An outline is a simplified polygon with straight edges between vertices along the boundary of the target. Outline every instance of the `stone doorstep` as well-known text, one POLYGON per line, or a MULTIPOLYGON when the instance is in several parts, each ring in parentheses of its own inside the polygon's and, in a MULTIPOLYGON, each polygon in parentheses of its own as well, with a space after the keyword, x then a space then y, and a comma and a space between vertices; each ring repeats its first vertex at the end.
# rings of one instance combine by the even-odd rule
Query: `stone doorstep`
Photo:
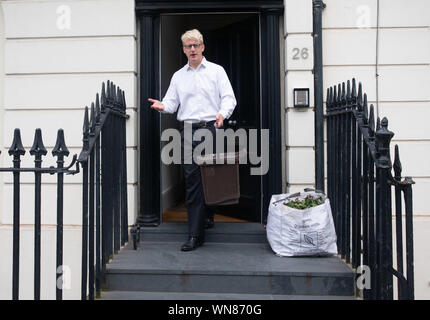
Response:
POLYGON ((268 244, 258 243, 206 243, 194 251, 182 253, 179 249, 182 242, 143 242, 137 250, 122 250, 107 267, 106 282, 106 291, 185 292, 229 293, 254 294, 309 295, 323 296, 327 295, 354 296, 354 275, 352 270, 337 257, 279 257, 275 255, 268 244))

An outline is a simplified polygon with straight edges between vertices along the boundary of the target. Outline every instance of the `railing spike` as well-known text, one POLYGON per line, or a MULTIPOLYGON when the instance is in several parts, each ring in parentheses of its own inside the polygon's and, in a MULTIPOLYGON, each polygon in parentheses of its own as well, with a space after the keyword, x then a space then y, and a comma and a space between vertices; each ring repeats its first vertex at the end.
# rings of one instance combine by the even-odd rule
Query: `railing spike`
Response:
POLYGON ((124 104, 123 99, 123 91, 120 89, 118 94, 119 98, 119 108, 120 110, 124 110, 123 105, 124 104))
POLYGON ((334 105, 333 91, 333 87, 330 87, 330 109, 333 109, 334 105))
POLYGON ((126 111, 126 106, 125 93, 126 92, 122 91, 122 96, 123 110, 126 111))
POLYGON ((85 109, 84 117, 83 130, 83 149, 87 151, 88 151, 89 147, 89 140, 88 142, 89 134, 89 119, 88 110, 88 106, 86 106, 85 109))
POLYGON ((42 134, 40 127, 35 130, 35 133, 33 145, 30 150, 30 154, 38 156, 45 155, 47 154, 47 151, 43 143, 42 134))
POLYGON ((107 99, 107 103, 110 103, 111 97, 111 83, 109 79, 107 82, 107 89, 106 87, 107 93, 106 91, 107 95, 106 97, 107 99))
POLYGON ((111 80, 109 88, 109 106, 112 107, 114 103, 115 98, 114 97, 113 87, 113 83, 111 80))
POLYGON ((352 80, 352 85, 351 100, 352 108, 358 110, 360 113, 360 111, 357 104, 357 99, 356 82, 354 77, 352 80))
POLYGON ((347 103, 346 96, 345 86, 345 82, 342 82, 342 88, 341 99, 341 103, 342 107, 346 107, 347 103))
POLYGON ((85 107, 84 117, 83 128, 83 132, 84 134, 89 132, 89 117, 88 106, 85 107))
POLYGON ((369 118, 369 114, 367 100, 367 95, 368 94, 364 93, 363 100, 363 113, 366 124, 367 122, 367 121, 369 118))
POLYGON ((116 85, 113 84, 113 82, 111 87, 112 101, 114 105, 116 102, 116 85))
POLYGON ((94 135, 95 131, 96 122, 95 107, 94 102, 91 103, 90 120, 90 135, 94 135))
POLYGON ((358 109, 360 112, 364 111, 363 104, 362 89, 362 85, 360 81, 358 87, 357 101, 357 105, 358 109))
POLYGON ((97 92, 96 97, 95 111, 96 115, 96 125, 99 125, 100 123, 100 108, 99 95, 97 92))
POLYGON ((65 142, 64 133, 63 129, 59 129, 57 132, 57 137, 55 146, 52 151, 52 155, 55 156, 67 156, 69 155, 69 151, 67 147, 65 142))
POLYGON ((118 109, 120 102, 120 88, 118 87, 116 87, 116 91, 114 92, 116 92, 115 97, 116 95, 116 106, 118 109))
POLYGON ((337 87, 335 86, 333 86, 333 90, 332 103, 332 109, 336 109, 337 107, 337 87))
POLYGON ((355 99, 357 98, 357 94, 356 83, 356 81, 354 77, 352 80, 352 98, 355 99))
POLYGON ((395 155, 394 160, 393 167, 395 174, 394 178, 398 181, 402 180, 401 179, 402 166, 401 163, 399 153, 399 149, 397 143, 395 146, 395 155))
POLYGON ((341 109, 341 100, 342 102, 341 93, 341 85, 339 82, 338 87, 337 103, 338 110, 339 109, 341 109))
POLYGON ((369 135, 371 139, 374 139, 375 131, 375 126, 374 111, 374 107, 372 103, 370 106, 369 119, 368 117, 369 131, 369 135))
POLYGON ((8 151, 9 155, 20 156, 25 154, 26 152, 23 146, 21 138, 20 129, 16 128, 14 131, 14 135, 12 144, 8 151))
POLYGON ((101 112, 104 112, 104 110, 106 102, 106 95, 105 84, 103 81, 102 85, 101 100, 101 112))
POLYGON ((111 106, 113 107, 115 104, 116 99, 115 88, 115 84, 114 86, 113 82, 111 82, 111 89, 110 87, 111 91, 110 89, 111 97, 111 106))
POLYGON ((119 87, 117 87, 116 90, 116 104, 119 109, 121 102, 121 91, 119 87))
POLYGON ((326 110, 329 111, 330 109, 330 88, 327 88, 326 95, 326 110))
POLYGON ((376 125, 376 131, 377 131, 381 129, 381 121, 378 115, 376 125))
POLYGON ((347 80, 347 86, 346 95, 346 99, 348 104, 351 104, 352 99, 351 92, 351 85, 350 80, 347 80))

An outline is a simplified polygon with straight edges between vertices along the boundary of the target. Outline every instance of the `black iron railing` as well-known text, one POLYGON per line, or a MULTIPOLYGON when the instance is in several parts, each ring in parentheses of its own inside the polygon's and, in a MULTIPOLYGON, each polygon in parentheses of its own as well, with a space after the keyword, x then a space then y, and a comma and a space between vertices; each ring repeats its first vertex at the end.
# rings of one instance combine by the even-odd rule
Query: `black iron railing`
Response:
POLYGON ((355 79, 352 79, 352 89, 350 81, 331 87, 327 91, 327 178, 328 196, 331 201, 338 240, 337 244, 340 256, 355 269, 367 270, 371 274, 364 273, 369 280, 361 287, 364 299, 393 299, 393 276, 397 277, 398 299, 414 299, 413 219, 412 200, 412 179, 408 177, 401 179, 401 167, 398 146, 395 146, 395 158, 393 167, 390 157, 390 142, 394 133, 388 130, 388 118, 377 119, 375 127, 374 107, 370 104, 370 112, 367 105, 367 95, 362 93, 362 86, 360 82, 357 93, 355 79), (395 206, 395 237, 396 269, 393 264, 392 203, 392 188, 394 188, 395 206), (402 192, 404 197, 405 209, 405 227, 406 246, 403 242, 402 192), (404 260, 406 260, 406 273, 404 269, 404 260), (404 257, 404 248, 406 252, 406 259, 404 257), (391 174, 394 166, 394 176, 391 174))
POLYGON ((88 299, 93 300, 95 295, 100 296, 102 282, 107 262, 119 251, 121 246, 128 242, 127 191, 126 142, 126 105, 124 92, 115 86, 112 82, 108 81, 106 90, 103 82, 100 101, 97 93, 95 103, 91 104, 90 118, 86 106, 83 127, 83 147, 78 160, 82 167, 83 177, 82 256, 81 299, 86 300, 88 286, 88 299))
POLYGON ((68 156, 69 152, 65 143, 63 129, 58 130, 56 145, 51 154, 57 158, 57 167, 42 167, 42 157, 48 153, 43 143, 41 129, 36 129, 33 145, 29 153, 35 157, 35 166, 31 168, 20 168, 21 158, 26 152, 22 144, 20 130, 15 128, 13 143, 9 150, 9 155, 13 156, 13 168, 0 168, 0 172, 13 172, 13 236, 12 279, 12 299, 19 300, 20 228, 20 175, 27 171, 35 174, 34 255, 34 300, 40 300, 41 232, 41 224, 42 174, 57 174, 57 209, 56 270, 52 270, 56 278, 56 299, 61 300, 63 296, 62 284, 63 268, 63 204, 64 174, 76 174, 80 172, 79 163, 82 168, 83 177, 82 186, 82 254, 81 299, 94 299, 100 292, 106 265, 111 258, 128 240, 127 193, 126 138, 126 105, 124 92, 108 80, 107 86, 103 83, 100 101, 97 93, 95 103, 91 103, 90 118, 88 107, 85 108, 83 131, 83 147, 78 159, 76 154, 69 166, 64 167, 64 157, 68 156))
MULTIPOLYGON (((0 172, 13 172, 13 241, 12 274, 12 299, 19 300, 19 279, 20 257, 20 181, 21 173, 34 173, 35 179, 34 187, 35 193, 34 228, 34 300, 40 300, 41 264, 41 187, 42 174, 57 174, 58 183, 57 186, 57 243, 56 266, 57 271, 62 268, 63 262, 63 184, 64 174, 75 174, 79 172, 79 168, 76 154, 69 166, 64 169, 64 157, 70 155, 65 143, 63 129, 58 130, 56 144, 51 154, 57 158, 57 167, 42 167, 42 156, 46 156, 47 152, 42 139, 42 133, 40 129, 36 129, 33 145, 29 153, 35 157, 35 166, 31 168, 20 168, 21 158, 26 152, 23 146, 19 129, 15 129, 12 145, 8 151, 9 155, 13 156, 13 168, 0 168, 0 172), (71 169, 76 163, 76 170, 71 169)), ((62 298, 62 293, 61 286, 57 286, 56 296, 58 300, 62 298)), ((56 285, 61 273, 54 272, 56 279, 56 285)))

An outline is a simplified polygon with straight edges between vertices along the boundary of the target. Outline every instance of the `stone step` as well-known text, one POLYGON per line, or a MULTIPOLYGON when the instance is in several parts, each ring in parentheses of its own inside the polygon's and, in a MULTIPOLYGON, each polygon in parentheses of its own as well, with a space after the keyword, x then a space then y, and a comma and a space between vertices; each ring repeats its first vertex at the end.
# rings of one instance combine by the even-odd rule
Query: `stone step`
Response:
POLYGON ((129 291, 185 293, 230 294, 285 295, 294 296, 354 296, 354 275, 352 270, 337 257, 279 257, 275 255, 267 243, 230 243, 208 242, 194 251, 188 252, 180 252, 181 242, 166 241, 160 242, 143 241, 137 250, 133 250, 131 245, 126 246, 107 267, 106 282, 106 291, 129 291))
MULTIPOLYGON (((237 243, 267 243, 266 231, 263 225, 259 223, 247 223, 215 222, 215 227, 206 230, 205 242, 237 243)), ((141 242, 151 241, 172 242, 186 241, 188 234, 188 224, 185 222, 165 222, 156 227, 142 227, 140 230, 140 238, 141 242)))
POLYGON ((181 300, 252 300, 256 301, 263 300, 356 300, 356 298, 352 296, 333 296, 325 295, 327 296, 291 295, 256 294, 250 294, 208 293, 186 292, 151 292, 129 291, 107 291, 102 293, 101 300, 176 300, 174 301, 181 300))

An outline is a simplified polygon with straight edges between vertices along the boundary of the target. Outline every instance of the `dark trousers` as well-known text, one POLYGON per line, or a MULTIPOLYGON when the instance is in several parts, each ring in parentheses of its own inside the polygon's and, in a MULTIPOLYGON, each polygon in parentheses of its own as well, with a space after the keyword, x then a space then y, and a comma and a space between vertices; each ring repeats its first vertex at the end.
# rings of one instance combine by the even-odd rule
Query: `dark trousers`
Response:
MULTIPOLYGON (((200 237, 204 239, 206 218, 213 218, 214 213, 212 208, 211 208, 205 204, 204 194, 201 177, 200 166, 195 163, 193 158, 191 164, 184 164, 184 148, 185 144, 184 129, 181 129, 181 151, 182 165, 185 178, 185 191, 186 197, 185 201, 187 209, 188 224, 189 236, 200 237)), ((213 144, 215 147, 215 128, 211 122, 204 128, 209 130, 213 138, 213 144)), ((201 143, 200 141, 192 141, 192 151, 194 151, 195 147, 201 143)), ((192 135, 197 130, 202 128, 192 128, 192 135)))

